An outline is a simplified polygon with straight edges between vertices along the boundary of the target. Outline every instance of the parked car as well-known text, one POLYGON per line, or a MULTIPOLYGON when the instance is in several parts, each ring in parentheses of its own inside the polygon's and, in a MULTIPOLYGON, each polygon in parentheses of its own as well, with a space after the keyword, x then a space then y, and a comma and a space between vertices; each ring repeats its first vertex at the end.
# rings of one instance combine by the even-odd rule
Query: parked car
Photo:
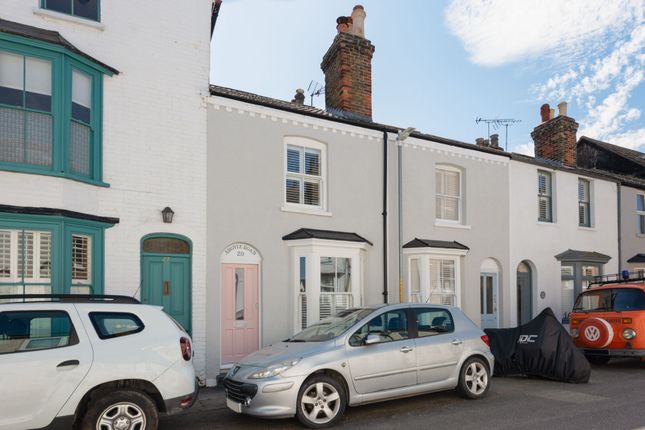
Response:
POLYGON ((159 307, 144 305, 132 298, 117 296, 29 295, 25 296, 0 296, 0 430, 13 430, 51 428, 59 429, 136 430, 157 429, 159 412, 173 413, 190 407, 196 399, 197 389, 192 360, 192 347, 189 335, 159 307))
POLYGON ((279 418, 297 416, 301 423, 312 428, 322 428, 334 425, 342 416, 346 407, 443 390, 455 389, 466 398, 473 399, 482 398, 489 389, 494 360, 487 343, 489 338, 456 307, 425 304, 399 304, 345 310, 305 329, 291 338, 247 356, 231 368, 224 380, 228 408, 236 412, 262 417, 279 418))
POLYGON ((630 357, 641 358, 645 357, 645 279, 641 278, 633 279, 628 278, 621 280, 605 281, 591 286, 578 296, 570 316, 571 334, 577 346, 582 349, 589 362, 596 364, 606 364, 611 358, 622 357, 630 357))

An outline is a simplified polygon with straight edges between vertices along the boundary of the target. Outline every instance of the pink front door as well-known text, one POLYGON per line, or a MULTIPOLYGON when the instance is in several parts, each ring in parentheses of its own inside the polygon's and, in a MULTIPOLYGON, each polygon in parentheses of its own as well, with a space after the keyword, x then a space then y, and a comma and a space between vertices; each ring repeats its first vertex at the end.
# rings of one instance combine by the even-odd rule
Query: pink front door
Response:
POLYGON ((240 264, 222 264, 222 294, 221 311, 222 319, 221 323, 222 335, 222 364, 234 363, 246 355, 259 349, 258 286, 258 265, 240 264))

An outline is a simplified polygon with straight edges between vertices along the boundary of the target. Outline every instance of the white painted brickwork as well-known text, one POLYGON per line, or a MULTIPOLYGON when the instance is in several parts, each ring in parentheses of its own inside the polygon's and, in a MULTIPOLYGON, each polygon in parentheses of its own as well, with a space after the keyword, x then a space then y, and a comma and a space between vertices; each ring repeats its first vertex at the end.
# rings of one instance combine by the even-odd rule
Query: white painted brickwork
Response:
POLYGON ((0 171, 0 204, 59 208, 121 219, 119 224, 106 230, 105 261, 105 289, 107 293, 132 295, 140 288, 140 238, 146 234, 156 232, 171 232, 189 237, 193 244, 193 335, 195 347, 195 364, 198 375, 203 378, 205 373, 206 158, 206 109, 201 97, 208 93, 210 0, 192 0, 188 3, 165 0, 103 0, 101 6, 101 26, 79 24, 65 18, 54 18, 38 13, 38 0, 1 0, 0 11, 1 18, 59 32, 70 42, 88 54, 120 71, 119 75, 104 78, 103 153, 104 180, 111 187, 102 188, 64 179, 0 171), (169 205, 176 212, 173 224, 162 224, 160 210, 169 205))

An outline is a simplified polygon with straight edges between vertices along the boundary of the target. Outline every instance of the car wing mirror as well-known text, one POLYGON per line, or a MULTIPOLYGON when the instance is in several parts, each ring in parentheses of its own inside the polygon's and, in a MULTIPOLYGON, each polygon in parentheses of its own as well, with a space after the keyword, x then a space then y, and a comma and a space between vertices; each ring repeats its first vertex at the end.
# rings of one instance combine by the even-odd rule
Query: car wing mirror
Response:
POLYGON ((368 334, 367 338, 366 338, 364 343, 365 345, 369 345, 373 344, 380 343, 381 339, 379 335, 375 334, 368 334))

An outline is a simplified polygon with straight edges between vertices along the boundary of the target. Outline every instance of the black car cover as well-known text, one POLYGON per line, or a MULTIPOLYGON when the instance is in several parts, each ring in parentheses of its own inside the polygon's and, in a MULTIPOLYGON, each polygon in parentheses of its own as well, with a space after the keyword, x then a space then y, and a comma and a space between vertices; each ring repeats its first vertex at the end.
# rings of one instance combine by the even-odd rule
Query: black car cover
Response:
POLYGON ((531 321, 518 327, 506 329, 486 329, 485 333, 489 336, 491 350, 495 358, 494 374, 498 376, 522 374, 573 383, 588 383, 591 371, 590 365, 582 353, 577 349, 568 333, 555 316, 551 309, 547 308, 531 321))

